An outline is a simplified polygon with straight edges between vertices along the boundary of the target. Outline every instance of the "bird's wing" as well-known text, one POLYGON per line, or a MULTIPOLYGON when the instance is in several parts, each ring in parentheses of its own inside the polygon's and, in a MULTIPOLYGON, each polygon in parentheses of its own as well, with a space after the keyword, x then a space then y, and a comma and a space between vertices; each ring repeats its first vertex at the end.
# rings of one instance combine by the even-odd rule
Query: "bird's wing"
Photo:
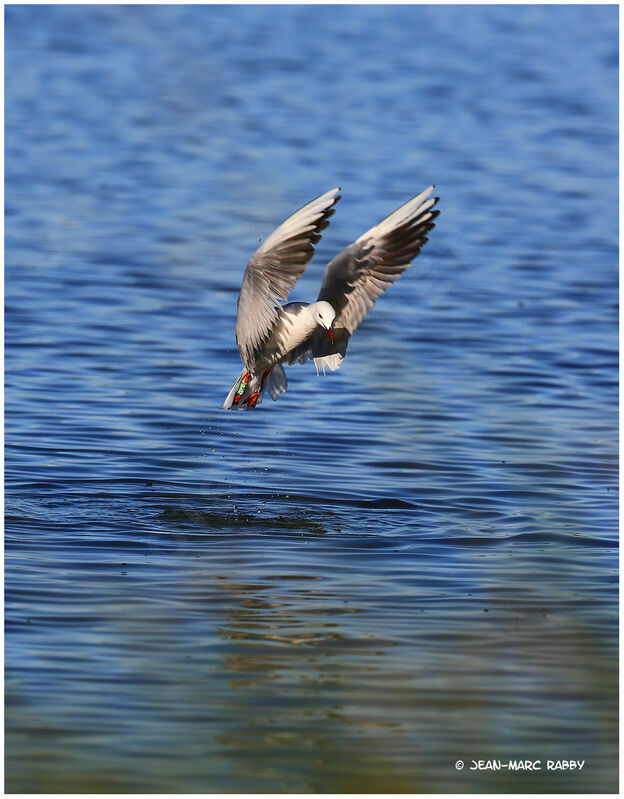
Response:
POLYGON ((430 196, 435 186, 432 186, 410 200, 343 250, 328 264, 318 298, 329 302, 337 312, 333 325, 334 330, 345 329, 350 336, 374 304, 376 300, 410 265, 428 239, 427 234, 435 225, 433 220, 440 212, 432 209, 439 198, 430 196))
POLYGON ((236 340, 244 364, 249 368, 253 366, 256 356, 279 316, 278 303, 286 300, 290 291, 305 269, 314 252, 314 246, 321 237, 321 232, 329 223, 329 217, 335 212, 333 207, 340 198, 340 188, 335 188, 303 206, 276 229, 256 251, 249 262, 244 275, 238 302, 238 310, 236 326, 236 340))

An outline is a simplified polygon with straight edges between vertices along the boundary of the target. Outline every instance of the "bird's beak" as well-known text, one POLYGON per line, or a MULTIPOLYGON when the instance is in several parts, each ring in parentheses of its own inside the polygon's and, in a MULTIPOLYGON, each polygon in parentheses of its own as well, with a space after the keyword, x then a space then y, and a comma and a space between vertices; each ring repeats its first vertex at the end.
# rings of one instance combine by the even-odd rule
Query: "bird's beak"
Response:
POLYGON ((328 328, 327 329, 327 333, 331 343, 333 343, 333 333, 331 327, 330 327, 328 328))

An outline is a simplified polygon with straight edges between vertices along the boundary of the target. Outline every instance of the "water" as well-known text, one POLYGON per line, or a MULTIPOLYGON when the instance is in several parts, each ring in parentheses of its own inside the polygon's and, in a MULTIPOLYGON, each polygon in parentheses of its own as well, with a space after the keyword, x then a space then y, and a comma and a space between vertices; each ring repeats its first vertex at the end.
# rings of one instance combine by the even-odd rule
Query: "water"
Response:
POLYGON ((617 8, 608 6, 388 7, 7 6, 6 167, 6 597, 7 789, 12 792, 617 791, 617 8), (253 413, 228 414, 219 407, 240 368, 234 341, 235 304, 244 267, 257 242, 301 204, 338 184, 345 195, 293 299, 314 299, 325 264, 338 250, 432 181, 441 197, 439 225, 411 270, 378 304, 354 337, 341 371, 319 380, 310 365, 289 369, 290 392, 253 413), (542 772, 470 771, 472 759, 542 759, 542 772), (546 771, 546 759, 586 760, 582 772, 546 771))

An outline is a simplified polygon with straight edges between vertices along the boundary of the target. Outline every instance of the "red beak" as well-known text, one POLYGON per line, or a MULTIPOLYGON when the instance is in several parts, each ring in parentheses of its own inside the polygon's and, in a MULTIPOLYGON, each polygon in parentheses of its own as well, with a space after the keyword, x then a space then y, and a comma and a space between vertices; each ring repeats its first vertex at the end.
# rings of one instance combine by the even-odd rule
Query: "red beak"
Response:
POLYGON ((328 336, 331 342, 333 343, 333 333, 331 328, 328 328, 327 331, 328 336))

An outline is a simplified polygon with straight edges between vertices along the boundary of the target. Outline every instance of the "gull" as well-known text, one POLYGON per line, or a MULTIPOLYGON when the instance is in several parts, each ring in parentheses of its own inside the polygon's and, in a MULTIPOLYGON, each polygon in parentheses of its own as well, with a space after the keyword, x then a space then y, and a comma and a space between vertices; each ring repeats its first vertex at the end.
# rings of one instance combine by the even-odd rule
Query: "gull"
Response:
POLYGON ((285 303, 291 290, 306 268, 341 196, 341 187, 330 190, 303 206, 278 227, 253 254, 244 274, 238 302, 235 340, 244 366, 224 402, 224 408, 251 409, 260 405, 266 390, 275 401, 287 390, 288 384, 284 366, 313 359, 318 373, 337 370, 341 366, 350 338, 380 295, 401 276, 421 250, 439 212, 433 208, 439 198, 430 196, 435 187, 431 186, 407 202, 340 252, 327 266, 318 297, 314 303, 295 302, 285 303))

